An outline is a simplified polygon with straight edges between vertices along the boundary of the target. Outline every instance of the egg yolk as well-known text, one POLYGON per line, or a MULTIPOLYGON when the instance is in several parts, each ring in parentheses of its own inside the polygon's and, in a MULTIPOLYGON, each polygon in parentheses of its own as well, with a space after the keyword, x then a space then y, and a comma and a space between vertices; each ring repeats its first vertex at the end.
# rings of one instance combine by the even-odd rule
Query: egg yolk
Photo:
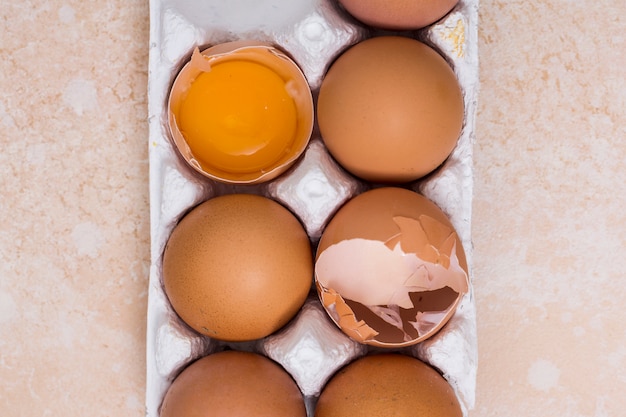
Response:
POLYGON ((186 97, 181 104, 177 119, 179 127, 197 161, 202 165, 209 165, 228 172, 243 173, 266 169, 270 167, 286 153, 294 140, 297 127, 297 114, 296 105, 287 88, 288 84, 275 72, 264 65, 248 61, 234 60, 214 64, 209 72, 203 72, 192 82, 186 97))

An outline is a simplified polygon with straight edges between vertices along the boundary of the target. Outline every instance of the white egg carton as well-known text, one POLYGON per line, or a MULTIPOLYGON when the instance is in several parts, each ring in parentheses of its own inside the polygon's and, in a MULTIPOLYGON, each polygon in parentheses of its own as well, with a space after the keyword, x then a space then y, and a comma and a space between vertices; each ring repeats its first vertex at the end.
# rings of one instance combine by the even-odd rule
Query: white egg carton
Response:
MULTIPOLYGON (((341 13, 333 0, 150 0, 149 127, 151 258, 147 320, 147 366, 146 417, 157 417, 163 396, 173 380, 187 364, 200 357, 228 347, 262 353, 279 363, 291 374, 304 394, 311 417, 315 401, 328 379, 343 365, 375 349, 350 340, 331 322, 313 292, 295 319, 275 334, 260 340, 244 343, 223 343, 197 334, 181 322, 170 306, 163 290, 161 276, 162 252, 172 229, 185 213, 200 202, 225 193, 241 192, 261 194, 281 202, 300 218, 313 243, 317 243, 325 224, 340 205, 367 188, 367 184, 347 174, 328 154, 316 128, 306 152, 293 168, 270 183, 252 186, 236 186, 217 183, 201 177, 190 169, 178 155, 170 139, 167 126, 166 102, 173 79, 196 46, 202 47, 239 39, 254 39, 273 43, 291 55, 301 68, 316 95, 329 63, 349 46, 376 33, 341 13)), ((438 49, 453 67, 464 93, 465 107, 465 123, 457 146, 441 168, 423 180, 414 183, 410 186, 436 203, 449 217, 463 241, 472 278, 471 206, 472 200, 472 149, 478 88, 478 61, 477 40, 478 0, 462 0, 445 18, 430 27, 417 31, 394 33, 417 38, 438 49)), ((465 415, 474 407, 477 361, 476 318, 471 285, 455 315, 439 333, 426 341, 401 351, 417 357, 438 369, 454 388, 465 415)))

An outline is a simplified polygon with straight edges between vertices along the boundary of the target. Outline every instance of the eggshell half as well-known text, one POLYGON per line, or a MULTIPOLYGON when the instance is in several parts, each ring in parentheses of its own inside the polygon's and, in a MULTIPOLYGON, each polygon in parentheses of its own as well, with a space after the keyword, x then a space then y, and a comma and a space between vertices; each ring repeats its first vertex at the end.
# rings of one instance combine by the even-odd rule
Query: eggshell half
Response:
POLYGON ((468 292, 469 284, 466 260, 461 241, 447 217, 435 204, 415 192, 403 188, 385 187, 368 191, 354 198, 340 208, 326 228, 320 240, 316 256, 315 277, 318 294, 329 315, 346 334, 359 342, 382 347, 408 346, 424 340, 436 333, 452 316, 463 295, 468 292))
MULTIPOLYGON (((240 40, 219 44, 203 50, 194 49, 190 60, 176 77, 171 89, 168 101, 168 127, 174 143, 179 153, 192 169, 211 179, 230 184, 256 184, 272 180, 290 168, 305 150, 310 138, 314 121, 313 101, 309 85, 304 75, 296 63, 282 51, 270 45, 261 42, 249 40, 240 40), (296 129, 289 147, 283 151, 279 159, 261 168, 242 171, 221 167, 200 161, 193 152, 184 133, 179 127, 180 113, 183 102, 195 80, 204 72, 210 72, 212 67, 220 63, 242 61, 260 64, 276 73, 284 81, 286 91, 294 101, 297 111, 296 129)), ((230 119, 225 119, 223 123, 228 124, 230 119)))

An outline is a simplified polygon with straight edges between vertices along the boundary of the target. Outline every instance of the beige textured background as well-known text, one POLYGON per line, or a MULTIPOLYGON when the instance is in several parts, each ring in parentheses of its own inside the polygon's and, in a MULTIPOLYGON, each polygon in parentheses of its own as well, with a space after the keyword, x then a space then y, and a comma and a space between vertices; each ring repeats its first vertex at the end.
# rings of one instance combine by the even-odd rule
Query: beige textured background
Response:
MULTIPOLYGON (((621 0, 482 0, 480 14, 481 92, 475 153, 474 256, 480 351, 477 404, 472 416, 550 416, 621 417, 626 407, 626 307, 626 264, 621 253, 626 246, 626 3, 621 0)), ((0 0, 0 397, 0 415, 9 417, 54 416, 143 416, 145 380, 145 325, 149 256, 149 229, 146 96, 149 21, 147 1, 86 2, 55 0, 45 2, 0 0)))

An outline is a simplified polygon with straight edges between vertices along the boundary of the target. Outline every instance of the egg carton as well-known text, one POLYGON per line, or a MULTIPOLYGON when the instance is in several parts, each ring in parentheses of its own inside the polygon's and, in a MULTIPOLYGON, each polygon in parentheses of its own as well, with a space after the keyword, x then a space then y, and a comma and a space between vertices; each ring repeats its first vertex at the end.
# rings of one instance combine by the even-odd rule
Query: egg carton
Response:
MULTIPOLYGON (((303 71, 315 97, 329 64, 348 46, 383 32, 368 28, 348 16, 331 0, 150 0, 149 119, 151 258, 147 320, 147 364, 146 417, 157 417, 165 393, 176 376, 195 359, 227 348, 261 353, 279 363, 294 378, 305 398, 309 415, 326 382, 342 366, 363 355, 381 350, 357 343, 344 335, 328 317, 312 288, 310 296, 296 317, 281 330, 263 339, 242 343, 227 343, 199 335, 180 320, 169 304, 162 285, 162 254, 170 233, 180 219, 197 204, 219 195, 241 192, 263 195, 284 204, 301 220, 313 244, 317 243, 325 225, 342 204, 372 186, 345 172, 327 152, 316 126, 306 152, 291 169, 271 182, 257 185, 228 185, 208 180, 189 168, 178 154, 170 138, 167 123, 167 99, 173 80, 195 48, 241 39, 251 39, 272 43, 290 55, 303 71)), ((421 40, 439 51, 453 67, 464 94, 465 121, 457 146, 441 167, 425 178, 409 184, 410 188, 435 202, 450 219, 463 243, 472 277, 471 207, 472 199, 472 149, 478 88, 478 61, 477 40, 478 0, 462 0, 445 18, 422 30, 396 33, 421 40)), ((399 351, 417 357, 437 369, 453 387, 465 415, 474 407, 477 361, 476 318, 472 285, 445 327, 430 339, 399 351)))

